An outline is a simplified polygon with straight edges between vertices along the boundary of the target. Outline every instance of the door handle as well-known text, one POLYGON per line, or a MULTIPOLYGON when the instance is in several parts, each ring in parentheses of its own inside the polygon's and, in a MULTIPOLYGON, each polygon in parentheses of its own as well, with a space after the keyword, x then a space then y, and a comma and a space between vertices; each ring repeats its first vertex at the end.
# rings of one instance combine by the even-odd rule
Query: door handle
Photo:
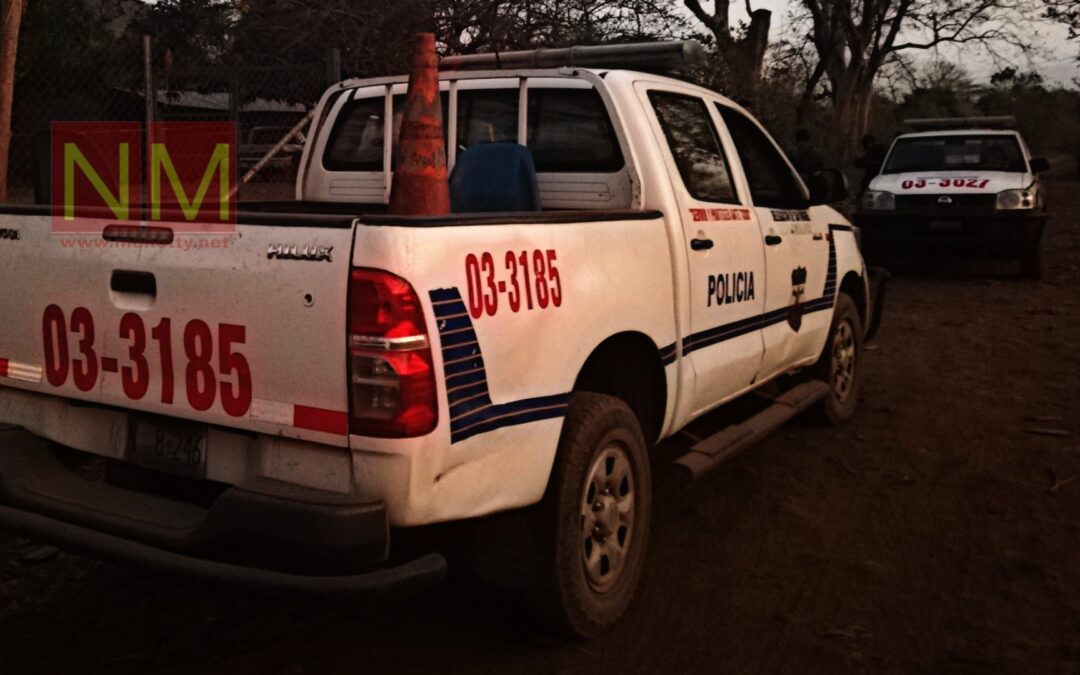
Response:
POLYGON ((697 251, 710 249, 714 246, 714 242, 710 239, 703 239, 695 238, 690 241, 691 249, 697 251))
POLYGON ((766 245, 770 246, 779 245, 782 241, 782 237, 778 235, 766 235, 764 239, 766 245))
POLYGON ((138 271, 124 270, 113 270, 110 286, 112 291, 119 293, 142 295, 155 299, 157 289, 155 276, 151 273, 138 271))

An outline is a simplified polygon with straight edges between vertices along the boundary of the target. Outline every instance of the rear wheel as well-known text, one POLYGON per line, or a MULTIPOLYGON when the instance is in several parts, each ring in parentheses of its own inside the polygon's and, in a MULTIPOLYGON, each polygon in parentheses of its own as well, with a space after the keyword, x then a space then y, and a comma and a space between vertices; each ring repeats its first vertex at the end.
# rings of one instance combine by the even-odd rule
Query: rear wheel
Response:
POLYGON ((562 633, 580 637, 593 637, 621 618, 634 596, 642 570, 650 524, 651 482, 646 445, 637 417, 623 400, 610 396, 585 392, 572 395, 553 474, 541 509, 548 546, 541 561, 541 580, 530 601, 549 625, 562 633))
POLYGON ((824 423, 838 425, 850 419, 855 414, 861 389, 862 322, 854 301, 846 294, 842 293, 838 295, 832 322, 823 353, 814 368, 814 376, 829 384, 829 393, 809 410, 811 416, 824 423))

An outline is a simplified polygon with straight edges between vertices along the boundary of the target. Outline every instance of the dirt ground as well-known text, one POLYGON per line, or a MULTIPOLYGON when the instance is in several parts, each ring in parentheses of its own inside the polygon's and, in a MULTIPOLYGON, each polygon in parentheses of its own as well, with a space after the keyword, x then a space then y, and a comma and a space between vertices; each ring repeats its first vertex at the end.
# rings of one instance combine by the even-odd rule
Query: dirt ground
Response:
MULTIPOLYGON (((72 555, 0 533, 0 668, 3 672, 206 673, 456 672, 971 673, 1080 673, 1080 245, 1080 181, 1049 183, 1053 217, 1047 239, 1047 275, 1042 284, 976 270, 909 274, 893 279, 881 334, 865 357, 865 397, 857 420, 837 430, 795 422, 685 491, 669 480, 668 463, 689 441, 676 437, 656 452, 658 507, 642 591, 625 620, 602 638, 587 643, 550 641, 523 620, 508 597, 462 577, 409 600, 378 606, 331 605, 211 588, 72 555)), ((696 424, 696 430, 720 424, 716 417, 696 424)))

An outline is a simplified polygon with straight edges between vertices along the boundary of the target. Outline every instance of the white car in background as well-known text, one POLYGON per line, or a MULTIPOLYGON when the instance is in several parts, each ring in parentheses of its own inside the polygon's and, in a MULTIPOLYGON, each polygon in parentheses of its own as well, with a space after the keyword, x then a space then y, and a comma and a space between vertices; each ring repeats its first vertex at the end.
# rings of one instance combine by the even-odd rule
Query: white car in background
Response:
POLYGON ((903 134, 895 139, 879 172, 862 196, 856 221, 861 229, 865 254, 870 262, 884 264, 899 257, 937 257, 946 255, 964 257, 1019 258, 1024 276, 1041 276, 1041 242, 1047 216, 1044 194, 1038 174, 1049 166, 1044 158, 1033 158, 1020 133, 1009 127, 1012 118, 965 118, 907 121, 908 126, 927 130, 903 134))

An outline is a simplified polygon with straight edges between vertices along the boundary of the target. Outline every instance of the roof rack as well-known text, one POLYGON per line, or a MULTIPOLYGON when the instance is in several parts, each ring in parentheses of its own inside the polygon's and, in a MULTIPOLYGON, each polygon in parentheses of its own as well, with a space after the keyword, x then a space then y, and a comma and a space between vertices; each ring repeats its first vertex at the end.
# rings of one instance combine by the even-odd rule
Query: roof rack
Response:
POLYGON ((625 68, 654 71, 666 71, 696 64, 704 60, 705 50, 697 40, 671 41, 544 49, 476 54, 445 57, 441 59, 440 68, 446 70, 509 69, 576 67, 609 68, 625 68))
POLYGON ((987 116, 985 117, 928 118, 910 119, 904 120, 903 125, 915 130, 968 129, 972 128, 985 129, 1012 129, 1016 127, 1016 119, 1012 116, 987 116))

